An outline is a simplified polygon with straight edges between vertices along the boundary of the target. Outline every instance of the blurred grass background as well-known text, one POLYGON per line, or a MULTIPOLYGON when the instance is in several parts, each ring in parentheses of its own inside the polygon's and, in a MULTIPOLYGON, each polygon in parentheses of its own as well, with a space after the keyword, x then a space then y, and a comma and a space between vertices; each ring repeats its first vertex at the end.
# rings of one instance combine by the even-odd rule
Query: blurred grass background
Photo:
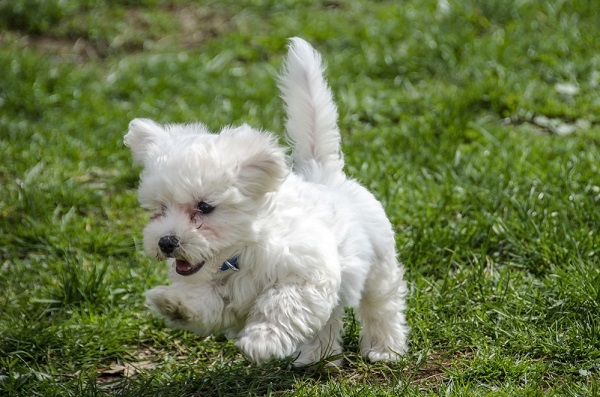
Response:
POLYGON ((572 396, 600 394, 600 314, 599 219, 600 9, 594 0, 554 1, 529 0, 319 1, 13 0, 0 3, 0 214, 0 393, 12 396, 96 396, 287 395, 304 396, 457 395, 572 396), (400 258, 406 265, 411 286, 408 315, 412 328, 410 353, 401 364, 367 364, 357 355, 357 327, 349 312, 346 330, 347 366, 336 373, 292 370, 285 361, 255 368, 228 342, 168 329, 143 308, 143 291, 166 280, 166 268, 143 256, 139 244, 146 215, 137 207, 135 192, 139 171, 121 141, 131 118, 148 117, 164 123, 201 120, 212 128, 244 122, 281 134, 284 114, 274 81, 290 36, 300 36, 312 42, 328 63, 328 78, 338 103, 348 173, 370 188, 384 204, 396 230, 400 258))

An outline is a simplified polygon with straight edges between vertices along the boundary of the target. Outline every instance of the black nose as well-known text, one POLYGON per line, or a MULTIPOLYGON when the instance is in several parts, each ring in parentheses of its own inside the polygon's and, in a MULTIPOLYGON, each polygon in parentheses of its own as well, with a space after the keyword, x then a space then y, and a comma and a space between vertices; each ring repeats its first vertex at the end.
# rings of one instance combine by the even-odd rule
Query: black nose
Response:
POLYGON ((164 236, 160 238, 158 244, 161 251, 166 255, 171 255, 174 251, 179 245, 179 238, 175 236, 170 235, 168 236, 164 236))

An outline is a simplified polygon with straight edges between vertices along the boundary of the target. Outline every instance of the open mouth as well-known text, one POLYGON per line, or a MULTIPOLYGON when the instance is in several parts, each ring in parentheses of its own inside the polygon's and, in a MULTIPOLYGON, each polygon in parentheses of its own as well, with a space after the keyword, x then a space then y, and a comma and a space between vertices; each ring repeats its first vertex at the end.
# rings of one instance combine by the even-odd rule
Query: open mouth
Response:
POLYGON ((200 270, 203 266, 205 262, 202 262, 195 265, 193 265, 186 261, 182 259, 176 259, 175 264, 175 269, 176 271, 179 275, 188 276, 193 274, 200 270))

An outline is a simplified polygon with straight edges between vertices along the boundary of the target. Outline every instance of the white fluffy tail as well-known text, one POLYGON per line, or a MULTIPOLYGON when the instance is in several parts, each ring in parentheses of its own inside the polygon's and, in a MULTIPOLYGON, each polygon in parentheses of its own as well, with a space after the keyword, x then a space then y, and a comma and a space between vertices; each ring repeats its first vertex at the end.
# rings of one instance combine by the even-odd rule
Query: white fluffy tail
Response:
POLYGON ((279 82, 279 86, 286 106, 287 114, 286 130, 288 139, 292 147, 292 156, 294 163, 294 170, 307 180, 323 183, 331 182, 335 177, 341 175, 344 163, 340 147, 340 132, 337 124, 338 114, 331 90, 324 79, 324 67, 320 54, 307 42, 299 38, 291 38, 288 53, 279 82))

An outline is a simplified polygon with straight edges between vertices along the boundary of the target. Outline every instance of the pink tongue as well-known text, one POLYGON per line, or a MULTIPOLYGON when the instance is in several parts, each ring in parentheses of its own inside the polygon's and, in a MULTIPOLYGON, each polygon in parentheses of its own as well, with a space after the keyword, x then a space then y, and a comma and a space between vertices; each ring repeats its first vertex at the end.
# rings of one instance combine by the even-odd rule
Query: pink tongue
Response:
POLYGON ((191 270, 192 269, 192 265, 188 262, 180 259, 176 259, 176 261, 175 265, 177 270, 179 271, 186 272, 191 270))

